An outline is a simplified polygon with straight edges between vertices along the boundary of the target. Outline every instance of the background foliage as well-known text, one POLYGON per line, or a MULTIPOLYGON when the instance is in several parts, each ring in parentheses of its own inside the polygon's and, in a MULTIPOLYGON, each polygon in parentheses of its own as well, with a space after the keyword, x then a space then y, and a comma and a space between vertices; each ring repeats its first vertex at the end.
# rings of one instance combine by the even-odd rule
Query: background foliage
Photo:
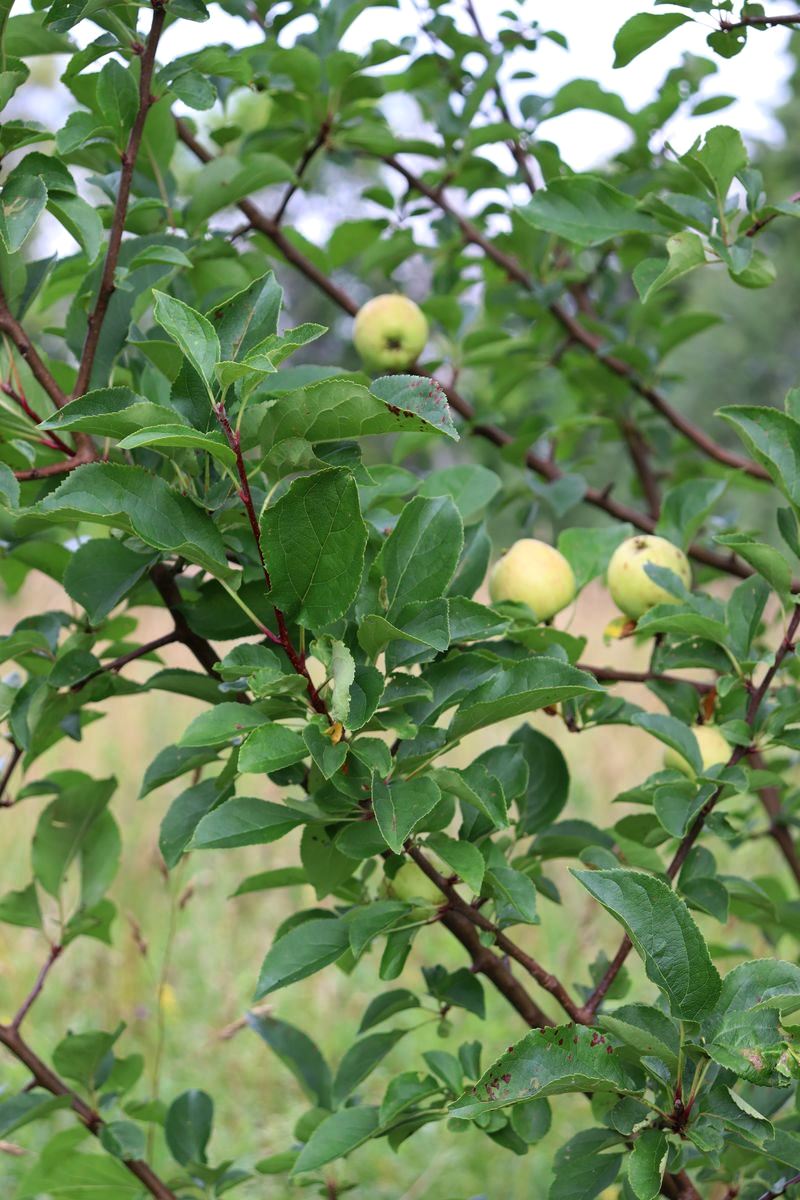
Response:
POLYGON ((4 638, 3 886, 1 1169, 14 1197, 159 1197, 372 1193, 430 1195, 666 1196, 770 1199, 800 1180, 794 1015, 798 1011, 796 790, 800 415, 793 373, 794 103, 784 109, 787 149, 749 148, 723 117, 732 97, 697 94, 718 63, 797 15, 751 4, 656 3, 625 23, 614 42, 619 70, 689 20, 708 28, 708 57, 684 55, 641 111, 583 78, 543 96, 531 76, 540 39, 562 40, 511 3, 490 41, 472 4, 431 4, 398 45, 377 38, 363 57, 340 48, 366 3, 221 4, 259 35, 243 50, 216 44, 169 61, 158 46, 171 24, 208 20, 201 0, 110 5, 59 0, 20 13, 0 4, 3 183, 0 241, 2 579, 17 620, 4 638), (634 623, 592 614, 613 549, 633 532, 657 532, 690 553, 695 587, 655 571, 671 598, 634 623), (551 625, 520 604, 486 604, 488 564, 516 537, 534 532, 560 547, 585 594, 551 625), (408 375, 366 374, 350 347, 351 318, 371 295, 398 289, 415 298, 430 319, 431 341, 408 375), (577 175, 536 129, 548 115, 597 110, 625 123, 631 141, 604 169, 577 175), (58 56, 75 107, 39 126, 24 105, 43 56, 58 56), (348 211, 313 243, 294 224, 305 199, 338 192, 348 211), (695 146, 670 146, 663 126, 685 110, 721 116, 695 146), (727 764, 703 764, 692 728, 713 723, 730 744, 727 764), (681 752, 689 773, 662 767, 656 744, 681 752), (436 1149, 444 1169, 411 1182, 436 1149), (48 228, 68 250, 40 256, 48 228))

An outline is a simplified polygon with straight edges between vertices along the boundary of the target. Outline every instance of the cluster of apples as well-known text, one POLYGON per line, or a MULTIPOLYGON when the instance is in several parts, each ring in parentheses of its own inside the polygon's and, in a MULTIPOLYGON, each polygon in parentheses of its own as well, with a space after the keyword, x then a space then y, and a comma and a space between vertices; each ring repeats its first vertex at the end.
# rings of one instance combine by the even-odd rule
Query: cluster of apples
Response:
MULTIPOLYGON (((577 588, 571 564, 557 549, 539 539, 523 538, 517 541, 493 568, 488 584, 492 602, 513 601, 527 605, 540 621, 548 621, 574 601, 577 588)), ((376 371, 402 371, 412 366, 427 343, 429 330, 427 319, 417 304, 401 294, 384 294, 367 301, 356 314, 353 331, 354 345, 366 367, 376 371)), ((657 604, 674 604, 680 601, 647 573, 647 566, 669 569, 689 588, 691 584, 691 569, 684 551, 661 536, 641 534, 623 541, 613 554, 607 570, 607 585, 617 607, 635 622, 657 604)), ((730 746, 717 728, 707 724, 694 728, 705 770, 730 758, 730 746)), ((412 864, 405 865, 395 878, 395 885, 414 884, 425 895, 438 889, 412 864), (408 871, 409 879, 403 879, 403 871, 408 871)), ((665 765, 690 775, 694 773, 688 762, 674 750, 666 752, 665 765)))

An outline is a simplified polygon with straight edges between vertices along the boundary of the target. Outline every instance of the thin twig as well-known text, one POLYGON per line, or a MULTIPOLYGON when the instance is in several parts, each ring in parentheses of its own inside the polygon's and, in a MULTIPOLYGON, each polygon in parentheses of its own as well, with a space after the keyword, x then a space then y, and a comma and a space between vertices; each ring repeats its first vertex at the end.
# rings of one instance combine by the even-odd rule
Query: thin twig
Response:
MULTIPOLYGON (((13 1026, 0 1025, 0 1041, 18 1061, 28 1068, 36 1084, 53 1095, 68 1098, 70 1106, 90 1132, 99 1137, 105 1123, 98 1113, 83 1101, 80 1096, 71 1090, 57 1074, 40 1059, 13 1026)), ((159 1178, 148 1164, 141 1160, 120 1160, 122 1166, 129 1171, 156 1200, 177 1200, 175 1193, 159 1178)))
POLYGON ((331 116, 327 115, 323 121, 314 140, 308 147, 302 156, 295 171, 296 180, 289 184, 272 218, 276 225, 280 223, 291 200, 297 191, 304 175, 314 156, 326 143, 332 124, 331 116))
MULTIPOLYGON (((239 201, 237 207, 244 213, 253 229, 269 238, 285 259, 324 293, 342 310, 354 317, 360 306, 348 293, 331 279, 290 242, 279 227, 250 200, 239 201)), ((454 411, 471 423, 470 432, 489 441, 500 448, 510 445, 515 439, 505 430, 488 422, 476 422, 474 408, 455 388, 437 379, 454 411)), ((644 532, 651 533, 656 529, 654 520, 636 509, 615 500, 606 489, 588 487, 583 497, 584 502, 601 509, 614 518, 631 524, 644 532)), ((688 552, 692 558, 721 572, 744 578, 753 574, 753 570, 731 553, 721 553, 694 543, 688 552)), ((561 478, 563 473, 557 465, 529 450, 523 455, 526 465, 546 480, 554 482, 561 478)), ((198 159, 206 164, 215 158, 195 137, 182 120, 176 119, 176 126, 179 137, 198 159)), ((417 368, 414 373, 431 378, 425 371, 417 368)))
POLYGON ((640 672, 606 667, 599 667, 578 663, 578 668, 594 675, 597 680, 603 682, 621 682, 643 684, 650 682, 679 683, 688 684, 702 694, 713 691, 716 686, 712 683, 708 683, 695 679, 685 679, 680 676, 649 671, 640 672))
POLYGON ((72 686, 71 691, 76 692, 80 691, 92 680, 104 674, 111 672, 117 672, 130 663, 146 656, 163 647, 180 641, 177 631, 173 631, 138 647, 134 650, 128 652, 103 665, 80 681, 72 686))
POLYGON ((59 385, 38 354, 33 344, 24 329, 11 312, 4 294, 0 287, 0 330, 8 335, 16 347, 21 357, 27 364, 35 378, 57 408, 63 408, 69 398, 59 385))
POLYGON ((14 470, 14 476, 19 481, 34 481, 70 472, 75 468, 93 461, 96 456, 91 440, 85 435, 78 435, 80 442, 78 449, 67 458, 37 467, 21 470, 14 470))
POLYGON ((50 970, 63 952, 63 946, 59 944, 53 944, 47 958, 40 970, 30 992, 14 1017, 11 1026, 13 1030, 18 1031, 25 1017, 41 993, 50 970))
POLYGON ((783 1196, 788 1188, 800 1183, 800 1172, 778 1186, 778 1190, 769 1190, 762 1195, 758 1200, 777 1200, 778 1197, 783 1196))
MULTIPOLYGON (((800 606, 796 606, 783 638, 774 656, 773 662, 757 688, 753 689, 746 711, 745 722, 753 731, 761 705, 785 659, 794 651, 794 641, 800 622, 800 606)), ((705 803, 680 843, 666 871, 668 879, 674 880, 703 829, 707 818, 716 806, 725 787, 720 784, 705 803)), ((593 1018, 633 946, 626 934, 604 975, 584 1006, 586 1014, 593 1018)), ((725 766, 730 767, 735 765, 751 751, 751 746, 737 745, 725 766)))
POLYGON ((727 32, 749 27, 776 27, 800 24, 800 13, 770 16, 755 16, 743 17, 735 21, 730 21, 721 17, 719 23, 720 30, 727 32))
MULTIPOLYGON (((671 405, 659 391, 642 380, 628 362, 606 352, 602 338, 586 328, 560 304, 552 302, 547 305, 548 310, 574 340, 592 354, 601 365, 623 380, 680 432, 708 457, 734 469, 741 470, 757 479, 770 480, 769 473, 761 465, 722 446, 671 405)), ((477 246, 511 279, 521 284, 526 290, 535 295, 537 290, 533 281, 517 259, 503 251, 475 225, 455 209, 445 196, 441 187, 431 186, 392 155, 385 155, 381 160, 403 178, 411 188, 427 198, 456 223, 465 241, 477 246)))
MULTIPOLYGON (((0 381, 0 390, 17 404, 35 425, 41 424, 43 418, 36 413, 29 403, 23 391, 18 391, 8 382, 0 381)), ((42 443, 52 449, 58 450, 71 457, 74 450, 69 446, 54 432, 50 431, 42 439, 42 443)))
POLYGON ((650 516, 657 520, 660 513, 661 502, 659 485, 651 466, 647 442, 635 422, 626 417, 621 423, 621 430, 632 462, 646 500, 650 516))
MULTIPOLYGON (((770 818, 769 834, 779 846, 784 858, 796 881, 800 884, 800 855, 789 830, 782 820, 782 807, 780 794, 777 788, 770 786, 759 788, 758 795, 763 807, 770 818)), ((748 755, 754 770, 768 770, 760 752, 754 749, 748 755)))
POLYGON ((82 396, 90 385, 92 370, 106 313, 115 287, 115 274, 123 236, 135 167, 149 110, 155 99, 151 92, 156 53, 166 16, 166 0, 151 0, 153 12, 152 21, 145 48, 141 58, 138 108, 121 161, 122 166, 116 203, 110 231, 109 241, 95 305, 89 316, 86 336, 73 395, 82 396))
POLYGON ((5 798, 5 793, 16 766, 23 754, 23 748, 16 743, 12 743, 10 756, 6 764, 0 777, 0 807, 11 807, 13 803, 11 800, 5 798))

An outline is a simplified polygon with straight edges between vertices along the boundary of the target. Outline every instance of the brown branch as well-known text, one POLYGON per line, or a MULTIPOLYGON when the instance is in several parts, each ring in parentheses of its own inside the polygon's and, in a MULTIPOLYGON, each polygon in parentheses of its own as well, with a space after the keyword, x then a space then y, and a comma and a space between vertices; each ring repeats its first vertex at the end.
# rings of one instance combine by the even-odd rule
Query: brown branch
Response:
MULTIPOLYGON (((741 470, 757 479, 770 480, 769 474, 761 465, 722 446, 677 410, 672 407, 661 393, 641 379, 629 363, 604 351, 602 338, 587 329, 559 303, 553 302, 547 306, 550 313, 563 327, 574 341, 590 352, 602 366, 622 379, 680 432, 708 457, 734 469, 741 470)), ((388 166, 403 177, 411 188, 430 200, 456 223, 465 241, 475 245, 511 279, 519 283, 529 292, 536 295, 536 288, 532 279, 516 259, 498 248, 479 228, 457 211, 445 197, 441 188, 432 187, 393 156, 381 158, 388 166)))
POLYGON ((181 640, 176 629, 173 631, 142 645, 106 663, 71 687, 71 692, 77 692, 81 690, 92 680, 104 674, 111 672, 117 672, 130 663, 146 656, 167 645, 173 644, 181 640))
POLYGON ((592 674, 598 681, 607 682, 622 682, 644 684, 653 681, 678 684, 683 683, 688 684, 702 694, 713 691, 716 686, 712 683, 708 683, 694 679, 685 679, 680 676, 649 671, 640 672, 606 667, 597 667, 580 663, 577 668, 592 674))
POLYGON ((650 516, 657 520, 659 516, 661 504, 660 491, 656 477, 651 467, 647 443, 637 425, 631 419, 626 419, 621 422, 621 431, 629 452, 630 457, 647 503, 650 516))
POLYGON ((23 754, 23 749, 15 742, 11 744, 11 753, 8 761, 0 777, 0 807, 11 807, 14 802, 5 798, 5 793, 11 778, 16 767, 23 754))
MULTIPOLYGON (((744 232, 744 236, 750 237, 754 237, 777 217, 783 215, 781 212, 774 212, 752 223, 744 232)), ((789 197, 789 203, 795 203, 800 202, 800 192, 796 192, 789 197)))
POLYGON ((323 121, 314 140, 306 149, 299 162, 295 172, 296 179, 287 188, 272 218, 273 223, 279 225, 291 200, 297 191, 304 175, 314 156, 325 144, 331 129, 332 121, 331 115, 327 115, 323 121))
POLYGON ((16 347, 22 359, 26 362, 34 377, 52 401, 56 408, 61 408, 68 402, 68 398, 40 357, 24 329, 11 312, 4 294, 0 288, 0 330, 8 335, 16 347))
POLYGON ((20 481, 34 481, 70 472, 75 468, 93 461, 96 456, 91 440, 87 435, 79 434, 75 437, 79 448, 67 458, 37 467, 14 471, 15 478, 20 481))
MULTIPOLYGON (((43 419, 32 407, 23 391, 18 392, 9 382, 0 381, 0 390, 17 404, 34 425, 40 425, 43 419)), ((42 444, 51 449, 58 450, 69 456, 73 456, 73 451, 55 432, 49 431, 42 439, 42 444)))
MULTIPOLYGON (((798 884, 800 884, 800 856, 791 833, 782 819, 782 805, 779 791, 776 787, 767 786, 759 789, 758 795, 763 807, 770 819, 769 834, 779 847, 789 868, 798 884)), ((754 769, 759 770, 768 770, 760 752, 752 749, 748 756, 754 769)))
MULTIPOLYGON (((252 228, 268 237, 286 260, 345 312, 352 316, 357 314, 359 305, 347 292, 332 280, 291 243, 280 228, 250 200, 242 200, 236 205, 248 219, 252 228)), ((502 449, 516 440, 508 432, 493 424, 482 422, 475 423, 475 412, 471 404, 452 387, 437 380, 454 411, 471 423, 471 433, 485 439, 502 449)), ((608 491, 589 487, 583 498, 584 502, 602 510, 615 519, 630 523, 644 532, 653 533, 656 523, 651 517, 613 499, 608 491)), ((754 574, 753 570, 730 553, 721 553, 694 543, 688 551, 692 558, 721 572, 744 578, 754 574)), ((524 457, 527 466, 545 479, 556 482, 563 474, 556 464, 528 450, 524 457)), ((215 158, 194 136, 182 120, 176 119, 177 135, 199 160, 206 164, 215 158)), ((414 373, 430 378, 436 378, 417 368, 414 373)))
MULTIPOLYGON (((260 529, 242 451, 239 431, 232 428, 223 403, 213 405, 214 412, 230 447, 234 452, 240 485, 238 495, 246 511, 268 593, 271 589, 271 582, 261 544, 260 529)), ((297 650, 291 639, 284 615, 280 608, 273 606, 279 633, 277 637, 264 626, 260 626, 261 632, 284 650, 295 672, 304 679, 310 702, 315 711, 328 717, 327 706, 321 697, 310 676, 303 653, 297 650)))
MULTIPOLYGON (((220 656, 209 642, 194 632, 188 624, 182 610, 183 600, 175 580, 174 573, 167 564, 162 562, 155 565, 150 571, 150 578, 160 595, 172 618, 177 639, 189 649, 208 675, 221 681, 221 677, 216 670, 216 665, 220 660, 220 656)), ((249 702, 248 698, 241 693, 236 693, 235 698, 245 703, 249 702)))
POLYGON ((719 21, 720 30, 726 32, 749 27, 772 27, 789 26, 800 23, 800 13, 781 15, 755 17, 757 16, 743 17, 735 21, 730 21, 722 17, 719 21))
POLYGON ((778 1186, 778 1190, 769 1190, 762 1195, 758 1200, 777 1200, 778 1197, 783 1196, 788 1188, 800 1183, 800 1172, 778 1186))
POLYGON ((88 319, 87 333, 73 394, 74 398, 83 395, 89 387, 94 362, 104 321, 115 286, 115 274, 121 246, 136 163, 149 110, 155 99, 151 92, 156 52, 165 21, 167 0, 151 0, 153 15, 147 42, 141 57, 138 108, 121 161, 122 166, 116 203, 110 231, 109 241, 96 300, 88 319))
MULTIPOLYGON (((18 1029, 13 1026, 0 1025, 0 1041, 18 1061, 28 1068, 36 1084, 53 1095, 68 1098, 70 1106, 82 1122, 95 1136, 99 1136, 104 1126, 104 1121, 97 1112, 84 1102, 80 1096, 69 1088, 60 1077, 39 1058, 21 1036, 18 1029)), ((148 1164, 140 1160, 120 1160, 122 1164, 156 1200, 177 1200, 175 1193, 158 1177, 148 1164)))
MULTIPOLYGON (((752 691, 745 715, 746 724, 753 731, 761 705, 785 659, 794 651, 794 641, 800 622, 800 606, 796 606, 772 663, 757 688, 752 691)), ((705 803, 690 828, 681 841, 666 871, 668 879, 673 881, 703 829, 706 821, 721 797, 724 785, 720 784, 705 803)), ((626 935, 602 979, 586 1002, 584 1009, 589 1018, 593 1017, 603 1000, 632 948, 632 943, 626 935)), ((731 768, 752 751, 750 747, 740 745, 735 747, 726 765, 731 768)))
POLYGON ((407 854, 447 898, 450 909, 466 918, 480 929, 492 934, 496 945, 509 957, 518 962, 542 988, 551 994, 574 1021, 581 1021, 581 1007, 575 1004, 559 980, 509 938, 490 920, 463 899, 447 878, 438 871, 417 846, 410 844, 406 849, 407 854))
MULTIPOLYGON (((516 135, 513 139, 509 139, 506 144, 516 163, 523 179, 531 195, 536 192, 536 185, 532 175, 525 150, 521 142, 519 131, 516 131, 516 135)), ((474 5, 473 0, 465 0, 465 7, 476 34, 485 45, 489 54, 494 54, 491 44, 483 29, 474 5)), ((497 107, 504 121, 511 126, 515 125, 500 84, 496 79, 493 89, 495 96, 497 107)))
POLYGON ((41 993, 50 970, 63 952, 63 946, 59 944, 53 944, 47 958, 40 970, 30 992, 14 1017, 11 1026, 11 1030, 18 1031, 25 1017, 41 993))

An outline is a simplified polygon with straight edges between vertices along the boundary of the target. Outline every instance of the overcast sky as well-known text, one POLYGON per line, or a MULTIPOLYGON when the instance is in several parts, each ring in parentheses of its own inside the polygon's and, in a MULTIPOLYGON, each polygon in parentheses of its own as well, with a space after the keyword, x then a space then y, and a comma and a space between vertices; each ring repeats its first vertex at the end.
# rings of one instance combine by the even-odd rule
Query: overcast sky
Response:
MULTIPOLYGON (((669 138, 680 151, 708 127, 723 122, 738 126, 745 135, 774 139, 780 133, 770 114, 785 96, 790 63, 784 51, 790 34, 782 29, 751 33, 745 51, 727 62, 711 54, 704 40, 715 24, 707 16, 683 26, 621 70, 613 70, 613 38, 618 28, 633 14, 653 7, 642 0, 528 0, 524 11, 543 28, 554 28, 565 34, 570 44, 568 53, 546 38, 525 64, 538 73, 533 87, 548 95, 569 79, 588 77, 621 94, 627 103, 637 108, 653 97, 666 72, 678 62, 683 51, 713 57, 720 69, 704 83, 703 94, 729 93, 739 98, 729 109, 702 118, 681 118, 669 127, 669 138)), ((581 111, 560 117, 542 127, 548 139, 557 142, 566 161, 575 169, 585 169, 625 145, 628 134, 617 121, 603 115, 581 111)), ((163 42, 164 56, 168 58, 209 42, 226 41, 239 46, 259 39, 258 28, 226 15, 212 4, 212 21, 201 25, 183 21, 169 31, 163 42)), ((347 48, 362 49, 373 39, 399 37, 418 27, 420 0, 401 0, 398 10, 385 8, 364 12, 348 33, 347 48)), ((487 34, 496 30, 500 0, 474 0, 487 34)), ((287 32, 301 28, 298 21, 287 32)))

